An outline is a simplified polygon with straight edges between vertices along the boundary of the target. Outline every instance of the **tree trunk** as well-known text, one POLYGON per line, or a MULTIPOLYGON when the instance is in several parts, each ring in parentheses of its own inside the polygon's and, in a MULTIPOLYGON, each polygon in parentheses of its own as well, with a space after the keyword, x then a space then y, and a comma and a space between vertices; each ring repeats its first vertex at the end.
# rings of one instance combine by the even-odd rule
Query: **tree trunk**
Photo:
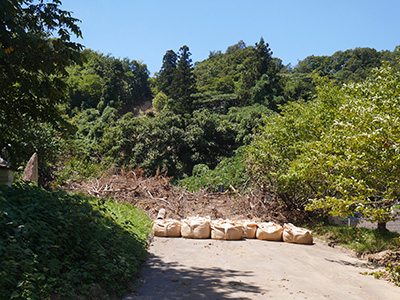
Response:
POLYGON ((377 230, 381 232, 386 231, 387 231, 386 224, 388 223, 384 222, 378 222, 377 230))

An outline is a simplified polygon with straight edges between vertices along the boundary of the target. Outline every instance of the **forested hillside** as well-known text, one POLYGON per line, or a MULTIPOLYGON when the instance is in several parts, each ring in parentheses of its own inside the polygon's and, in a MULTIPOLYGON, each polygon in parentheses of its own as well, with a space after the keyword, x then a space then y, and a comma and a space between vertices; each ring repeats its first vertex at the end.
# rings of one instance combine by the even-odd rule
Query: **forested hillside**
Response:
MULTIPOLYGON (((242 40, 223 51, 212 51, 207 59, 193 64, 188 46, 182 46, 177 52, 168 49, 162 59, 162 68, 152 78, 145 64, 128 58, 121 59, 88 49, 81 51, 76 63, 65 68, 63 84, 66 88, 57 90, 66 100, 55 107, 63 114, 55 128, 46 118, 39 122, 34 119, 20 118, 25 124, 23 132, 12 126, 7 127, 8 134, 2 134, 2 143, 10 154, 10 158, 16 166, 23 165, 32 152, 39 152, 41 158, 41 182, 48 185, 52 180, 59 184, 71 180, 85 179, 113 166, 121 167, 142 168, 149 176, 160 171, 179 180, 192 175, 195 167, 195 176, 205 176, 227 158, 235 156, 236 150, 251 143, 254 135, 265 122, 265 116, 280 113, 282 106, 289 102, 309 101, 316 96, 316 77, 323 77, 337 85, 364 81, 373 68, 380 67, 384 60, 398 70, 398 51, 378 51, 368 48, 339 51, 330 56, 309 56, 294 66, 285 66, 279 58, 274 57, 269 45, 262 37, 256 44, 247 46, 242 40), (139 113, 139 108, 151 101, 153 105, 148 111, 139 113)), ((243 159, 235 168, 241 173, 244 169, 243 159)), ((199 180, 216 187, 218 183, 204 179, 199 180)), ((192 188, 187 183, 197 181, 189 178, 183 185, 192 188)))
MULTIPOLYGON (((223 51, 210 51, 209 57, 199 62, 192 62, 190 48, 185 44, 179 49, 169 49, 161 59, 161 69, 152 78, 145 63, 127 58, 117 58, 87 49, 82 50, 82 45, 71 43, 66 49, 56 40, 44 37, 39 41, 32 36, 20 36, 21 41, 29 37, 43 52, 33 52, 18 46, 19 40, 11 37, 5 32, 1 38, 10 42, 2 48, 2 104, 0 113, 1 127, 0 139, 3 153, 17 168, 24 165, 33 152, 38 152, 40 158, 40 185, 57 186, 68 182, 93 178, 112 167, 144 170, 145 175, 164 174, 173 178, 173 182, 191 190, 206 188, 213 192, 220 185, 242 188, 262 182, 267 178, 277 197, 288 204, 303 208, 311 196, 330 197, 340 191, 334 183, 326 196, 308 181, 278 183, 291 177, 287 173, 304 153, 306 145, 320 142, 326 136, 328 128, 337 128, 339 110, 344 104, 342 98, 350 98, 377 74, 376 68, 396 73, 399 69, 399 48, 392 51, 377 51, 368 47, 337 51, 330 56, 309 56, 294 66, 284 65, 280 59, 274 56, 269 44, 262 37, 252 45, 246 45, 242 40, 223 51), (34 61, 60 47, 44 66, 35 65, 34 61), (290 189, 300 185, 295 196, 280 187, 286 186, 290 189), (325 100, 323 92, 332 94, 332 98, 325 100), (282 158, 267 158, 275 152, 282 158), (316 124, 314 131, 309 132, 311 124, 316 124), (21 69, 21 56, 26 62, 21 69), (259 170, 261 161, 264 169, 272 171, 259 170), (255 156, 257 146, 261 152, 255 156), (300 130, 297 123, 305 128, 300 130)), ((81 35, 74 18, 61 19, 73 34, 81 35)), ((366 199, 388 197, 382 190, 362 195, 366 199)), ((367 105, 369 97, 360 94, 361 103, 367 105)), ((319 174, 317 180, 327 184, 327 179, 319 174)), ((60 36, 66 44, 69 38, 60 31, 60 36)), ((389 113, 397 113, 395 105, 389 113)), ((386 184, 387 189, 394 190, 391 184, 386 184)), ((386 136, 381 139, 389 144, 386 136)))

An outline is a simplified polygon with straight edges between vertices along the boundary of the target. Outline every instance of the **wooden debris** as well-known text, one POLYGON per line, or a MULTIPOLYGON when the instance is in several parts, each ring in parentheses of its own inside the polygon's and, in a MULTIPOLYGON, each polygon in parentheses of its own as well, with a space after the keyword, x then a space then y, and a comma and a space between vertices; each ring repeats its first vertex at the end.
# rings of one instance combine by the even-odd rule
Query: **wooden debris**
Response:
POLYGON ((163 208, 161 209, 160 209, 159 213, 158 211, 157 219, 165 219, 166 212, 164 208, 163 208))
POLYGON ((149 178, 143 177, 143 173, 138 170, 133 171, 129 170, 107 176, 92 181, 70 183, 62 188, 73 191, 79 191, 100 198, 112 198, 119 203, 130 203, 145 211, 150 218, 154 220, 160 216, 161 210, 165 211, 164 219, 167 214, 168 218, 179 219, 198 215, 209 216, 214 219, 222 218, 234 220, 249 219, 268 222, 273 221, 279 223, 302 223, 299 219, 300 215, 288 215, 277 201, 270 201, 272 195, 264 195, 258 190, 250 191, 246 194, 239 193, 235 188, 231 187, 229 192, 219 193, 210 193, 205 190, 201 190, 195 193, 189 192, 178 187, 174 186, 170 183, 171 178, 160 176, 149 178))

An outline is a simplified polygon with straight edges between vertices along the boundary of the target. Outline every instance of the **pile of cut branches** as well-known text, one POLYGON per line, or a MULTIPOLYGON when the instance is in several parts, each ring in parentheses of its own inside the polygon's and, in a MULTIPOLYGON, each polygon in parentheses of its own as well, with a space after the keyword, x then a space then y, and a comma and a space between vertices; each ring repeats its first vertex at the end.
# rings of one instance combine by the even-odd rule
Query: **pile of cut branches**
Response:
POLYGON ((91 195, 100 198, 112 198, 118 202, 130 203, 145 211, 150 218, 155 219, 160 208, 165 208, 167 218, 181 219, 192 216, 209 216, 214 219, 225 218, 233 220, 248 219, 263 221, 273 221, 281 223, 290 222, 302 222, 305 214, 290 212, 273 199, 272 195, 262 193, 258 190, 249 191, 245 194, 241 194, 232 187, 223 193, 210 193, 204 190, 196 192, 189 192, 171 184, 171 178, 161 175, 150 178, 144 177, 141 169, 136 170, 122 171, 114 170, 99 179, 81 182, 71 183, 63 187, 67 190, 91 195))

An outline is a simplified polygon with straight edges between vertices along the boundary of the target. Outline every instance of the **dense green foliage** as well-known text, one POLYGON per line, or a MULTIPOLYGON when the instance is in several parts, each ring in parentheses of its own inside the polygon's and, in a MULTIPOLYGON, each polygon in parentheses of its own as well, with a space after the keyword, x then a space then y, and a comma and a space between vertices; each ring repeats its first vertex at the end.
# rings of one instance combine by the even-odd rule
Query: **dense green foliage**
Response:
POLYGON ((269 110, 280 112, 282 105, 289 101, 309 101, 317 93, 311 76, 316 73, 335 82, 345 82, 364 79, 371 67, 380 65, 383 58, 395 61, 396 52, 378 52, 373 49, 363 48, 338 52, 331 56, 307 58, 292 69, 283 65, 280 59, 274 58, 268 44, 262 38, 253 46, 248 46, 242 41, 228 48, 225 53, 214 50, 206 60, 192 64, 188 47, 183 45, 176 54, 172 49, 166 52, 160 72, 153 78, 149 78, 149 72, 146 66, 134 60, 116 58, 89 50, 82 51, 83 63, 64 67, 68 75, 67 82, 69 89, 64 91, 66 102, 56 109, 62 109, 64 122, 71 131, 62 133, 48 123, 37 123, 33 117, 22 118, 26 129, 22 131, 14 128, 15 134, 8 136, 9 149, 15 165, 23 165, 34 151, 39 153, 41 168, 41 185, 57 177, 57 183, 83 179, 89 176, 97 176, 104 167, 130 165, 143 167, 148 174, 154 174, 158 168, 177 178, 191 176, 194 165, 203 164, 212 169, 224 159, 233 156, 237 148, 249 143, 260 122, 261 113, 270 114, 269 110), (138 116, 138 107, 152 99, 154 112, 138 116), (46 134, 40 135, 41 130, 46 134))
POLYGON ((172 176, 180 177, 184 174, 190 175, 194 166, 198 164, 204 164, 213 169, 222 158, 232 156, 237 148, 251 141, 253 130, 261 124, 263 115, 272 113, 265 107, 256 105, 252 107, 240 108, 233 108, 225 115, 212 113, 207 110, 195 111, 190 118, 165 110, 156 115, 144 115, 140 117, 135 117, 131 114, 127 114, 117 121, 104 135, 103 141, 100 145, 104 160, 108 163, 114 163, 120 166, 127 165, 139 166, 152 175, 159 169, 172 176))
POLYGON ((399 128, 400 112, 398 108, 400 103, 400 74, 389 67, 385 66, 375 71, 364 82, 338 86, 322 81, 317 88, 317 99, 306 103, 291 103, 282 108, 282 114, 268 119, 262 133, 249 148, 248 155, 249 170, 252 176, 262 184, 267 185, 289 206, 298 208, 307 205, 308 210, 322 210, 334 215, 345 216, 361 213, 364 218, 384 224, 395 217, 394 208, 400 193, 400 187, 398 178, 400 162, 399 157, 399 128))
POLYGON ((151 222, 143 212, 127 204, 117 204, 112 201, 94 199, 89 197, 76 195, 71 196, 62 191, 52 192, 28 185, 15 185, 11 187, 0 185, 0 212, 2 220, 0 224, 0 288, 1 292, 0 299, 49 299, 49 295, 57 295, 63 299, 77 299, 78 295, 85 295, 92 299, 90 293, 97 289, 103 290, 104 296, 108 293, 122 295, 128 282, 136 276, 143 260, 146 256, 146 241, 151 222))
MULTIPOLYGON (((97 166, 100 162, 102 167, 130 165, 143 168, 147 174, 155 174, 158 168, 178 179, 192 175, 192 171, 196 165, 204 165, 212 171, 222 160, 233 156, 237 148, 250 142, 254 132, 260 124, 261 113, 271 114, 268 109, 279 111, 283 115, 304 127, 297 137, 301 143, 309 138, 317 140, 324 129, 334 118, 338 104, 325 95, 328 90, 319 85, 318 91, 312 77, 317 73, 335 88, 340 79, 346 83, 353 79, 339 74, 353 66, 359 66, 364 72, 358 79, 364 79, 371 66, 379 65, 376 59, 384 57, 394 59, 396 52, 378 52, 367 48, 348 50, 340 68, 331 66, 341 52, 336 53, 330 57, 321 57, 316 65, 310 56, 293 69, 282 65, 279 59, 273 58, 268 45, 262 39, 254 46, 247 46, 242 42, 228 48, 225 53, 217 52, 211 53, 209 58, 192 66, 188 46, 183 46, 177 55, 172 49, 166 52, 160 72, 155 77, 132 88, 149 92, 149 84, 155 94, 153 100, 154 111, 138 116, 133 112, 120 116, 124 111, 113 101, 103 102, 104 86, 89 85, 94 73, 101 83, 106 79, 99 70, 109 70, 111 63, 125 64, 119 60, 87 50, 83 53, 88 58, 85 64, 70 69, 71 99, 80 99, 80 109, 68 110, 76 114, 69 120, 77 127, 77 132, 63 144, 65 162, 59 172, 59 183, 78 178, 84 179, 92 170, 95 177, 101 169, 97 166), (310 132, 309 123, 316 123, 320 117, 322 122, 314 132, 310 132), (299 119, 300 110, 308 106, 310 110, 305 118, 299 119), (227 83, 232 88, 224 88, 221 80, 227 83), (363 57, 363 63, 355 63, 358 57, 363 57), (278 106, 290 100, 294 102, 285 106, 278 106), (322 99, 310 101, 316 95, 322 99), (368 53, 375 56, 368 60, 368 53), (255 102, 258 106, 247 106, 255 102), (327 102, 319 105, 318 100, 327 102), (70 170, 72 166, 76 167, 75 171, 70 170)), ((264 120, 274 128, 274 122, 281 117, 277 115, 264 120)), ((288 199, 288 189, 280 196, 288 203, 299 203, 288 199)), ((291 129, 280 137, 285 141, 291 140, 291 129)), ((294 182, 288 181, 284 184, 289 189, 298 190, 294 182)), ((301 197, 305 200, 315 192, 310 190, 301 197)), ((140 78, 146 78, 147 70, 143 66, 142 71, 140 78)), ((285 163, 277 167, 285 169, 285 163)), ((195 170, 207 170, 201 166, 195 170)), ((330 90, 332 95, 337 92, 330 90)))
POLYGON ((80 110, 95 108, 101 112, 108 106, 117 109, 120 115, 133 110, 143 102, 151 100, 152 96, 148 80, 149 76, 149 72, 146 66, 136 61, 132 61, 126 58, 122 60, 113 57, 89 50, 83 50, 83 55, 86 61, 81 65, 76 65, 68 69, 69 101, 68 110, 70 111, 77 107, 80 110))
POLYGON ((217 52, 211 52, 209 58, 196 64, 194 72, 196 76, 196 81, 198 92, 206 94, 212 92, 215 94, 222 95, 226 94, 230 95, 235 94, 237 100, 232 104, 243 106, 259 103, 264 105, 273 110, 277 110, 277 104, 282 104, 285 100, 283 96, 283 87, 284 83, 279 73, 284 67, 279 59, 272 58, 272 52, 267 44, 262 37, 255 47, 247 45, 242 41, 235 45, 228 48, 225 53, 217 52))
POLYGON ((206 188, 208 192, 215 192, 219 191, 219 186, 223 186, 225 190, 230 188, 231 186, 237 190, 241 190, 245 188, 249 180, 244 176, 245 172, 244 153, 244 148, 242 147, 236 150, 235 156, 223 158, 221 162, 213 169, 211 169, 205 164, 199 164, 194 166, 192 176, 188 176, 178 182, 180 186, 187 190, 196 192, 201 189, 206 188))
POLYGON ((1 149, 6 148, 9 152, 14 163, 18 163, 24 155, 25 145, 34 143, 26 136, 21 136, 21 130, 22 126, 38 128, 37 122, 46 122, 59 126, 63 124, 59 114, 58 104, 66 100, 66 85, 63 79, 67 75, 66 68, 71 64, 80 60, 80 53, 81 45, 70 41, 72 35, 81 37, 81 31, 76 24, 78 20, 72 17, 70 13, 61 9, 59 0, 47 1, 19 0, 1 1, 0 18, 0 144, 1 149))
POLYGON ((395 49, 395 51, 383 51, 379 52, 372 48, 356 48, 343 51, 338 51, 329 56, 316 56, 312 55, 307 57, 283 75, 285 79, 284 95, 286 99, 293 101, 300 99, 310 100, 315 92, 315 86, 312 81, 312 75, 316 75, 327 78, 336 84, 340 84, 352 82, 360 82, 366 79, 373 68, 380 67, 383 61, 389 62, 391 66, 398 70, 399 66, 398 60, 400 52, 395 49))
POLYGON ((335 81, 342 83, 347 83, 351 81, 355 82, 359 82, 366 79, 373 68, 381 67, 383 61, 389 62, 394 66, 398 66, 397 60, 399 56, 397 51, 392 52, 384 51, 379 52, 372 48, 356 48, 344 51, 338 51, 330 56, 310 56, 301 61, 294 67, 293 72, 307 74, 314 73, 320 76, 327 76, 335 81))

